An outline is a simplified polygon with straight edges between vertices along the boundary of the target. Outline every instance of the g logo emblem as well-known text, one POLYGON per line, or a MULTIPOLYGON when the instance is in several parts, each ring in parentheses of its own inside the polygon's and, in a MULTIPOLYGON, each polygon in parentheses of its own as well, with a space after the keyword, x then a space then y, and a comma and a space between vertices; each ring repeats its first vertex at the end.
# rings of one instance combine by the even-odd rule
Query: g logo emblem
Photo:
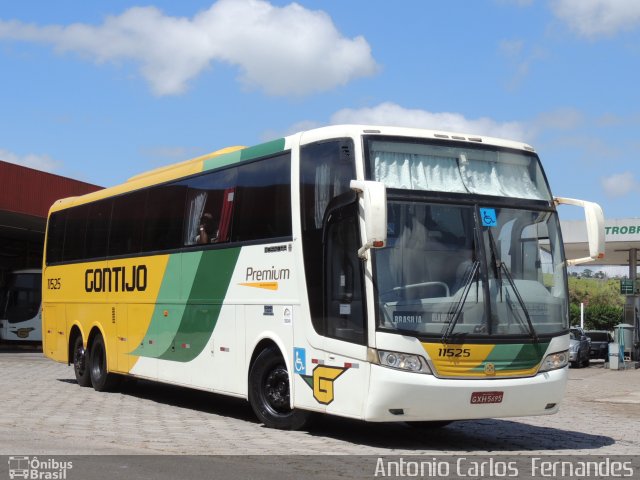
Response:
POLYGON ((489 362, 484 365, 484 374, 488 376, 495 375, 495 366, 494 364, 489 362))

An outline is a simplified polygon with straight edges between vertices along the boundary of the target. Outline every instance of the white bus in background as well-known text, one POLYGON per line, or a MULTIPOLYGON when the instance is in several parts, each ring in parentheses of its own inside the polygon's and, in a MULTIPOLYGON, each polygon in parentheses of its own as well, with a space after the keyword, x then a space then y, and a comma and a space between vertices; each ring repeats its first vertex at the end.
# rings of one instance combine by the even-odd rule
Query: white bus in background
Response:
POLYGON ((42 275, 40 269, 26 269, 15 271, 11 273, 5 288, 0 292, 0 339, 8 341, 37 342, 42 342, 41 307, 41 291, 42 275))

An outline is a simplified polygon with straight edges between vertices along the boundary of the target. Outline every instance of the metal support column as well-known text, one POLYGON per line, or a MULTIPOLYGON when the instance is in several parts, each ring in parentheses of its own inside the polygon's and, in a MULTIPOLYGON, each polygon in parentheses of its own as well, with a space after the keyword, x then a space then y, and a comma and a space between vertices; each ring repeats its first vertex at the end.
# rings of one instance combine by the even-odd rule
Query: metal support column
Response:
POLYGON ((637 284, 637 270, 638 262, 637 253, 638 249, 632 247, 629 251, 629 278, 632 282, 635 294, 627 296, 624 314, 624 322, 635 327, 633 336, 632 359, 637 361, 640 356, 640 290, 637 284))

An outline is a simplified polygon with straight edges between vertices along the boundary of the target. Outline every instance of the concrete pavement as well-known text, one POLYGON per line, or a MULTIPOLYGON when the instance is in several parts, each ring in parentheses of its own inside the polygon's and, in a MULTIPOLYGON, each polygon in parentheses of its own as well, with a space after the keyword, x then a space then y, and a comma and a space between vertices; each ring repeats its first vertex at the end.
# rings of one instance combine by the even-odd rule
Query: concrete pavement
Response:
POLYGON ((570 369, 567 395, 559 413, 551 416, 456 422, 443 429, 428 431, 413 429, 402 423, 372 424, 338 418, 324 417, 310 431, 292 432, 267 429, 257 423, 248 404, 243 400, 144 381, 127 381, 119 392, 99 393, 90 388, 81 388, 75 382, 72 368, 46 359, 38 351, 2 351, 0 357, 0 455, 33 454, 63 455, 68 454, 293 455, 335 454, 363 455, 498 454, 640 455, 640 370, 610 371, 597 362, 587 369, 570 369))

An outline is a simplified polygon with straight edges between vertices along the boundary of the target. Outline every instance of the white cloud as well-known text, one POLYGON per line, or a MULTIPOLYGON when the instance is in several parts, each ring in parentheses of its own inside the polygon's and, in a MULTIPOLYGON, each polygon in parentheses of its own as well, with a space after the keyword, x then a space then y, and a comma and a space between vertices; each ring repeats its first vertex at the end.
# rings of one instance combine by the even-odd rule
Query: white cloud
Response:
POLYGON ((534 65, 547 57, 547 53, 542 49, 535 45, 531 47, 526 46, 523 40, 519 39, 513 39, 509 40, 505 39, 500 41, 498 45, 499 52, 506 58, 513 73, 511 77, 507 82, 507 89, 512 90, 517 89, 529 75, 534 65))
POLYGON ((619 174, 614 174, 607 177, 602 177, 601 182, 602 186, 606 194, 611 197, 622 197, 632 192, 640 190, 640 184, 634 177, 633 172, 626 172, 619 174))
POLYGON ((190 19, 167 16, 156 7, 134 7, 117 16, 110 16, 99 26, 84 24, 37 26, 15 21, 0 21, 0 38, 51 44, 60 52, 75 52, 97 63, 131 61, 138 65, 140 72, 157 95, 179 94, 186 90, 188 82, 216 61, 236 65, 240 71, 240 81, 249 88, 259 88, 272 95, 302 95, 330 89, 360 77, 375 74, 378 68, 367 42, 361 35, 351 39, 342 36, 326 13, 307 9, 294 3, 278 8, 264 0, 220 0, 190 19))
POLYGON ((499 48, 502 53, 508 57, 516 57, 520 55, 522 51, 524 46, 524 41, 517 39, 511 40, 503 40, 499 42, 499 48))
POLYGON ((554 14, 563 21, 567 23, 571 29, 581 36, 592 38, 613 35, 621 31, 631 29, 640 25, 640 2, 636 0, 551 0, 551 7, 554 14))
POLYGON ((333 114, 330 121, 331 124, 363 124, 413 127, 498 137, 515 140, 528 141, 530 135, 525 124, 518 122, 499 122, 484 116, 477 119, 467 119, 463 114, 444 112, 436 113, 418 109, 408 109, 391 102, 385 102, 373 107, 354 109, 343 109, 333 114))
POLYGON ((573 108, 560 108, 553 111, 543 113, 537 116, 530 124, 536 131, 551 130, 573 130, 580 126, 584 121, 584 116, 582 112, 573 108))
POLYGON ((19 155, 4 149, 0 149, 0 160, 11 163, 47 172, 53 172, 59 169, 61 166, 60 162, 54 160, 48 155, 40 155, 31 153, 24 155, 19 155))

